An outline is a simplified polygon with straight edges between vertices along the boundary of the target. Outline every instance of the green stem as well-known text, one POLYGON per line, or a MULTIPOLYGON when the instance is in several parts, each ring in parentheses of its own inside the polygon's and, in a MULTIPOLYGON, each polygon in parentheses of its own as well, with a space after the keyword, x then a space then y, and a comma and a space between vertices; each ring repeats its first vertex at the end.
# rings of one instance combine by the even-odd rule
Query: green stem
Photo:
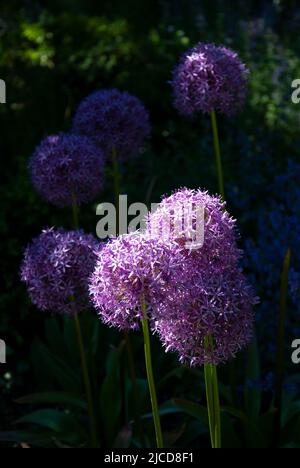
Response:
POLYGON ((224 180, 222 162, 220 146, 219 135, 217 121, 216 112, 212 110, 211 115, 211 119, 213 134, 214 149, 216 161, 217 172, 218 178, 219 192, 223 199, 224 201, 225 199, 225 195, 224 180))
MULTIPOLYGON (((90 428, 91 440, 93 448, 97 448, 98 446, 97 427, 94 410, 93 400, 90 380, 87 363, 83 341, 82 332, 80 322, 76 308, 75 298, 73 296, 72 300, 74 305, 74 321, 78 343, 81 362, 82 371, 83 379, 85 387, 85 391, 87 400, 89 417, 90 424, 90 428)), ((72 194, 72 202, 73 220, 74 228, 79 230, 79 222, 78 207, 76 198, 76 194, 72 194)))
POLYGON ((277 365, 275 395, 275 401, 276 415, 275 428, 276 446, 280 440, 281 423, 282 401, 282 395, 284 380, 284 369, 285 347, 285 331, 287 311, 288 285, 288 279, 291 260, 291 250, 288 249, 284 259, 283 268, 281 276, 280 299, 279 322, 278 328, 277 349, 277 365))
MULTIPOLYGON (((205 364, 204 368, 206 391, 208 411, 209 427, 210 431, 211 443, 213 449, 221 449, 221 419, 220 404, 218 382, 217 371, 217 367, 212 364, 205 364)), ((205 346, 208 351, 212 351, 214 346, 212 337, 209 336, 205 338, 205 346)))
POLYGON ((156 436, 157 448, 164 448, 160 419, 158 405, 153 373, 151 353, 149 326, 148 320, 145 299, 143 295, 141 302, 141 305, 143 313, 142 325, 144 338, 144 342, 145 358, 147 374, 149 388, 152 407, 153 416, 155 428, 156 436))
POLYGON ((78 314, 74 313, 74 319, 75 327, 78 341, 81 363, 83 377, 85 388, 86 395, 88 406, 88 410, 90 423, 90 427, 91 439, 93 448, 98 448, 97 428, 93 404, 93 400, 91 386, 88 369, 85 351, 84 347, 82 334, 81 327, 79 319, 78 314))
MULTIPOLYGON (((225 201, 225 189, 223 169, 221 153, 218 126, 216 112, 212 110, 211 115, 211 121, 213 134, 214 154, 215 152, 216 165, 218 180, 219 193, 225 201)), ((236 380, 236 365, 234 361, 229 362, 229 370, 231 391, 233 400, 238 404, 237 378, 236 380)))

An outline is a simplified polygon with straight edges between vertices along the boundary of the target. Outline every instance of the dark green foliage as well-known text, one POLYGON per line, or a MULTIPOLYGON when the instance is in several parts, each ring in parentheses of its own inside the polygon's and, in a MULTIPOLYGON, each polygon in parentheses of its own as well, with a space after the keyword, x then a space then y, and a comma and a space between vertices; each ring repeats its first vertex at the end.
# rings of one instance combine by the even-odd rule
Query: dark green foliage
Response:
MULTIPOLYGON (((220 119, 220 125, 226 180, 237 199, 250 192, 252 208, 261 203, 259 187, 266 187, 275 173, 281 173, 290 157, 300 161, 299 107, 292 105, 290 100, 292 80, 300 77, 300 47, 298 39, 300 11, 297 1, 221 1, 145 0, 115 1, 53 0, 41 2, 9 1, 0 7, 0 77, 7 82, 7 105, 0 105, 0 215, 1 258, 0 337, 8 343, 8 364, 0 367, 0 442, 9 447, 23 443, 39 447, 85 447, 88 443, 88 424, 73 324, 71 320, 46 316, 31 305, 19 280, 19 267, 24 246, 46 226, 72 227, 71 213, 48 206, 32 189, 27 167, 29 158, 34 148, 45 135, 70 129, 72 116, 80 100, 95 89, 115 87, 126 90, 142 99, 150 111, 154 137, 142 157, 123 168, 123 192, 128 193, 130 201, 158 202, 161 195, 181 186, 203 187, 216 192, 216 186, 209 120, 202 116, 192 122, 182 119, 173 108, 171 91, 168 81, 181 53, 199 40, 225 43, 238 51, 251 70, 250 91, 245 111, 235 119, 220 119), (252 170, 246 186, 241 182, 245 167, 252 170)), ((139 396, 136 400, 127 369, 127 358, 122 335, 105 328, 91 312, 81 318, 96 404, 100 445, 106 447, 153 446, 154 439, 142 352, 142 342, 137 333, 133 337, 134 352, 137 359, 138 389, 139 396), (133 422, 136 412, 142 414, 145 434, 140 434, 133 422)), ((154 342, 154 356, 161 407, 162 422, 168 446, 205 448, 209 442, 202 373, 179 367, 175 357, 164 355, 159 343, 154 342)), ((226 447, 269 447, 272 443, 272 426, 274 418, 273 394, 248 385, 274 369, 261 369, 259 348, 254 342, 247 356, 238 359, 239 410, 231 399, 226 369, 221 370, 221 396, 223 407, 223 442, 226 447)), ((300 448, 300 409, 299 392, 284 395, 281 446, 300 448)), ((95 232, 96 220, 94 205, 82 208, 81 224, 88 232, 95 232)), ((241 209, 239 219, 241 230, 255 236, 255 228, 241 209)), ((113 191, 108 171, 107 184, 101 201, 113 201, 113 191)), ((299 385, 299 378, 291 375, 287 383, 299 385)))

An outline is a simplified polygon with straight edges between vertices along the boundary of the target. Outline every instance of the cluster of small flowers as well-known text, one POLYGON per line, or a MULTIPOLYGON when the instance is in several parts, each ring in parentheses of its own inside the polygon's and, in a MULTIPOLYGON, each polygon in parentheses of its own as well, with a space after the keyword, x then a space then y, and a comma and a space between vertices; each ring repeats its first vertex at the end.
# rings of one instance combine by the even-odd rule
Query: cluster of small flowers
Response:
POLYGON ((147 314, 153 330, 157 332, 167 351, 172 350, 178 353, 181 361, 193 365, 202 365, 208 362, 217 364, 233 357, 252 337, 254 316, 253 307, 257 300, 239 268, 241 253, 236 242, 236 223, 225 210, 225 205, 219 197, 210 196, 207 192, 181 189, 168 198, 164 198, 155 212, 149 215, 146 233, 129 234, 112 241, 104 247, 99 256, 97 265, 91 279, 90 292, 94 306, 105 323, 123 329, 137 329, 143 316, 142 300, 147 304, 147 314), (173 226, 178 215, 178 208, 181 203, 183 208, 189 205, 204 207, 204 246, 200 249, 191 251, 185 247, 190 235, 183 228, 181 232, 176 229, 176 236, 163 240, 158 228, 163 226, 167 216, 173 226), (214 349, 206 350, 205 341, 209 335, 214 339, 214 349), (153 237, 153 232, 157 232, 157 238, 153 237))
POLYGON ((44 231, 27 247, 21 270, 21 278, 28 286, 28 291, 33 303, 41 310, 54 312, 62 314, 72 314, 84 310, 89 302, 87 279, 93 272, 96 261, 96 253, 100 247, 92 235, 87 235, 80 231, 67 231, 52 228, 44 231))
POLYGON ((181 113, 188 116, 199 112, 208 113, 215 111, 229 115, 231 115, 241 108, 245 100, 247 87, 248 76, 249 72, 247 68, 240 60, 237 54, 229 48, 217 46, 213 44, 205 44, 201 43, 196 46, 184 54, 178 67, 175 69, 172 84, 174 92, 175 105, 181 113))
POLYGON ((104 166, 114 149, 119 160, 123 161, 138 153, 150 132, 149 115, 142 103, 135 97, 127 93, 113 89, 99 91, 89 96, 82 101, 74 117, 72 131, 68 134, 61 134, 45 138, 37 148, 30 161, 30 169, 33 185, 43 198, 57 206, 69 206, 74 203, 78 205, 89 202, 94 200, 103 188, 104 182, 104 166))
MULTIPOLYGON (((118 158, 123 161, 137 153, 150 132, 149 118, 148 113, 140 101, 126 93, 114 89, 97 92, 82 101, 75 116, 72 133, 49 136, 40 143, 30 160, 29 167, 34 188, 48 201, 58 206, 80 205, 94 200, 103 188, 105 163, 113 146, 118 158)), ((88 281, 94 269, 100 246, 93 236, 87 235, 80 231, 69 231, 51 229, 42 232, 26 250, 21 270, 21 278, 27 285, 31 299, 41 310, 70 314, 80 311, 89 306, 88 281)))
MULTIPOLYGON (((237 244, 236 222, 228 213, 221 198, 200 190, 181 189, 162 201, 155 212, 148 217, 146 233, 129 234, 112 240, 100 249, 94 239, 79 232, 47 230, 27 248, 22 268, 22 279, 27 283, 32 300, 40 309, 63 313, 72 313, 75 303, 79 312, 87 305, 87 283, 91 300, 104 323, 126 330, 139 328, 141 320, 147 318, 167 350, 177 351, 181 361, 191 365, 218 364, 232 358, 251 339, 254 319, 253 306, 258 302, 239 267, 242 254, 237 244), (198 226, 196 217, 192 217, 188 228, 178 229, 178 219, 188 206, 203 208, 204 245, 197 249, 187 249, 186 245, 198 226), (175 230, 167 240, 161 234, 166 217, 175 230), (206 345, 208 337, 213 344, 208 350, 206 345)), ((49 201, 60 206, 83 203, 92 200, 101 188, 103 181, 104 161, 113 152, 121 161, 137 153, 150 132, 148 113, 138 99, 116 90, 95 92, 82 102, 74 118, 72 134, 47 137, 33 155, 30 166, 34 186, 49 201)), ((245 97, 248 71, 233 51, 210 44, 200 44, 184 56, 174 75, 173 83, 176 107, 185 114, 216 111, 230 114, 239 109, 245 97)))
POLYGON ((145 140, 150 136, 150 129, 149 116, 146 109, 139 99, 127 93, 113 89, 95 92, 82 101, 74 118, 73 123, 73 132, 82 135, 89 137, 103 150, 106 155, 110 155, 115 149, 119 160, 126 160, 131 156, 137 154, 141 149, 145 140))
POLYGON ((73 203, 79 204, 89 202, 94 200, 101 190, 104 172, 104 161, 103 154, 100 149, 96 147, 90 139, 75 135, 59 134, 61 135, 50 136, 43 140, 34 153, 30 161, 30 166, 32 181, 35 188, 45 199, 57 206, 69 206, 73 203))

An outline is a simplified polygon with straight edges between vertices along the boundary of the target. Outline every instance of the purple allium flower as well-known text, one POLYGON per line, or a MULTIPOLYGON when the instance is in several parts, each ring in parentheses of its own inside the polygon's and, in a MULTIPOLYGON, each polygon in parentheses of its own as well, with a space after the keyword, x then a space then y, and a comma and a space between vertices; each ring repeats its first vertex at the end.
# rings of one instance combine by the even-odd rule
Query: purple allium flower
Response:
MULTIPOLYGON (((183 253, 189 261, 193 263, 194 267, 202 271, 206 268, 214 268, 220 272, 237 265, 241 256, 241 252, 238 247, 236 242, 238 234, 236 226, 236 222, 225 209, 226 205, 219 196, 210 196, 207 191, 195 190, 184 188, 175 192, 169 197, 164 198, 155 211, 148 216, 147 229, 151 234, 152 237, 165 237, 166 225, 170 224, 168 235, 172 241, 182 248, 183 253), (196 241, 198 232, 200 228, 197 221, 198 216, 204 233, 203 246, 192 250, 187 247, 187 243, 196 241), (197 214, 200 207, 203 210, 201 215, 197 214), (195 266, 196 261, 200 266, 195 266)), ((197 248, 197 241, 195 245, 197 248)))
POLYGON ((148 113, 144 106, 139 99, 127 93, 112 88, 112 90, 104 90, 95 92, 82 101, 74 118, 73 125, 73 129, 74 133, 85 135, 94 139, 97 143, 104 151, 107 156, 111 156, 113 149, 115 149, 119 160, 124 160, 137 153, 141 148, 145 139, 150 135, 150 126, 148 113))
POLYGON ((247 68, 240 60, 237 53, 225 47, 208 44, 200 43, 185 53, 180 62, 173 75, 172 85, 175 99, 175 106, 182 114, 190 116, 198 112, 208 113, 215 111, 228 115, 234 114, 243 104, 245 100, 247 88, 247 81, 249 72, 247 68))
POLYGON ((253 306, 257 303, 257 299, 248 285, 242 273, 236 267, 225 273, 205 270, 201 272, 191 270, 187 279, 185 288, 179 288, 173 298, 169 296, 167 301, 161 304, 159 312, 159 319, 155 324, 155 328, 161 340, 167 351, 174 351, 178 353, 181 362, 194 366, 199 366, 209 363, 217 365, 230 359, 239 351, 248 344, 252 337, 253 332, 254 318, 253 306), (214 347, 213 351, 206 348, 205 341, 206 336, 213 339, 214 347))
POLYGON ((80 231, 67 231, 52 228, 44 231, 27 247, 21 269, 21 280, 26 283, 32 301, 40 310, 64 314, 70 314, 84 310, 89 306, 88 280, 94 269, 97 258, 96 253, 99 249, 99 244, 93 236, 85 234, 80 231))
POLYGON ((104 167, 104 158, 102 152, 91 140, 86 137, 66 134, 59 134, 61 135, 50 136, 44 139, 33 155, 30 162, 30 168, 33 184, 37 191, 47 200, 57 206, 66 206, 71 205, 74 201, 78 204, 89 202, 95 199, 103 187, 104 167))
POLYGON ((204 191, 183 188, 161 202, 154 213, 149 214, 147 229, 154 236, 163 237, 166 224, 170 222, 170 233, 169 240, 176 248, 173 253, 180 259, 181 270, 178 267, 172 286, 167 288, 165 297, 158 304, 155 319, 155 328, 167 350, 178 351, 181 361, 194 365, 202 365, 209 362, 217 364, 234 356, 238 350, 248 343, 252 335, 254 317, 253 306, 257 301, 239 268, 242 253, 237 246, 237 233, 236 222, 225 209, 226 205, 219 196, 212 196, 204 191), (203 207, 202 218, 204 225, 204 244, 195 250, 187 248, 187 241, 193 239, 197 225, 198 207, 203 207), (214 339, 215 351, 211 354, 205 350, 205 339, 208 335, 214 339), (189 217, 189 222, 182 222, 183 213, 189 217))
POLYGON ((152 239, 146 235, 138 233, 130 233, 111 241, 99 252, 97 265, 90 282, 90 294, 94 305, 104 323, 123 329, 138 329, 143 315, 141 304, 144 297, 150 319, 154 316, 158 304, 163 301, 167 291, 178 269, 181 270, 179 256, 175 254, 176 247, 156 239, 152 239))

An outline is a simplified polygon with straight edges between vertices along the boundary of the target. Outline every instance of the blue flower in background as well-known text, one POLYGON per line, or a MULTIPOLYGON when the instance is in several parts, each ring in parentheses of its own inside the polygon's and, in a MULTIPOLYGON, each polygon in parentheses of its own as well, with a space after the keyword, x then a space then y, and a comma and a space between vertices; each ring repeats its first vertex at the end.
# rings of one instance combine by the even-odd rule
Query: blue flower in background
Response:
POLYGON ((292 298, 295 303, 300 300, 300 273, 296 271, 293 269, 291 269, 289 277, 289 281, 291 293, 292 298))
MULTIPOLYGON (((278 319, 281 274, 285 255, 289 247, 292 253, 291 267, 289 275, 289 307, 287 321, 287 331, 289 336, 294 337, 299 335, 300 329, 299 325, 300 301, 300 173, 300 164, 289 159, 286 171, 272 180, 271 184, 260 185, 260 190, 264 192, 258 201, 255 196, 239 195, 237 204, 231 191, 232 201, 237 210, 241 210, 247 223, 251 223, 253 232, 250 238, 246 239, 244 247, 245 251, 245 265, 261 298, 261 304, 258 309, 257 318, 257 327, 262 346, 268 359, 272 358, 276 350, 276 342, 278 319)), ((251 178, 255 179, 255 173, 251 172, 251 178)), ((250 177, 246 175, 242 177, 250 177)))
POLYGON ((263 207, 259 207, 257 214, 257 225, 258 233, 257 242, 249 238, 246 242, 246 246, 248 262, 249 266, 254 273, 262 282, 263 287, 266 288, 266 292, 273 296, 280 283, 280 277, 284 256, 289 247, 292 252, 292 267, 290 273, 290 286, 291 298, 294 299, 294 305, 298 307, 297 295, 299 294, 300 276, 300 192, 299 184, 300 180, 300 165, 290 160, 288 166, 286 173, 275 178, 274 183, 269 189, 270 194, 263 207))

